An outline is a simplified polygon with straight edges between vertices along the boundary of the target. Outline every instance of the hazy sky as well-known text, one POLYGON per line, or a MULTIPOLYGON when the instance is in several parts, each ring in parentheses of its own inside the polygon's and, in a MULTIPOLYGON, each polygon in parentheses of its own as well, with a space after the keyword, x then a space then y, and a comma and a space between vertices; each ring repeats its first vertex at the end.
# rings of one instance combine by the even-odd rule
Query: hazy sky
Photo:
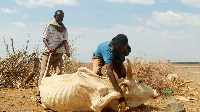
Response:
POLYGON ((82 36, 76 40, 74 44, 77 48, 77 53, 76 58, 82 62, 92 62, 92 54, 99 43, 110 40, 118 34, 125 34, 129 39, 129 43, 132 49, 132 53, 127 57, 133 61, 133 58, 141 55, 145 55, 144 59, 148 61, 156 61, 165 59, 178 62, 179 61, 200 61, 200 0, 0 0, 0 57, 4 57, 7 55, 3 41, 3 36, 9 45, 9 48, 12 54, 10 39, 11 36, 14 40, 14 45, 16 50, 23 49, 26 44, 28 34, 30 31, 30 41, 28 50, 31 52, 35 46, 39 45, 39 49, 43 49, 44 45, 42 41, 42 34, 46 24, 54 20, 54 15, 55 11, 60 9, 64 11, 65 15, 63 23, 64 23, 68 30, 69 36, 69 40, 73 40, 78 37, 82 36))

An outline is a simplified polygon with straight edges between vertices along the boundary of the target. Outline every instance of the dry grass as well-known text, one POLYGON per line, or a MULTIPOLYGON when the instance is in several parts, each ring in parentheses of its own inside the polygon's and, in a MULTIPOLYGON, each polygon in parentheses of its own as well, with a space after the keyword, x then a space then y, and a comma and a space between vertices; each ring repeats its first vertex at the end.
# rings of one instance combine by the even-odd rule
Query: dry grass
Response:
POLYGON ((155 89, 161 94, 162 94, 166 91, 172 91, 176 93, 178 93, 181 91, 180 87, 184 82, 184 80, 179 77, 179 74, 176 74, 178 77, 174 80, 169 79, 168 76, 169 75, 173 74, 175 69, 174 70, 174 66, 167 61, 161 61, 161 60, 157 62, 152 62, 144 61, 142 57, 134 57, 134 62, 133 60, 132 65, 133 75, 139 78, 148 85, 155 89))
MULTIPOLYGON (((22 84, 25 85, 25 84, 32 85, 37 85, 37 83, 39 76, 40 65, 39 56, 40 56, 42 52, 38 50, 38 47, 34 48, 32 52, 30 53, 27 52, 29 41, 29 39, 27 39, 27 43, 25 47, 21 50, 18 50, 16 51, 13 44, 13 40, 11 37, 11 41, 12 43, 11 48, 12 52, 10 52, 9 47, 4 38, 3 38, 7 53, 7 57, 0 59, 0 86, 3 85, 8 85, 11 87, 16 87, 22 84)), ((69 42, 70 46, 70 52, 71 56, 70 58, 65 55, 63 56, 64 62, 63 73, 73 73, 77 71, 77 70, 80 66, 79 61, 78 63, 74 57, 76 54, 77 56, 76 52, 77 48, 73 46, 75 41, 71 41, 69 42)), ((28 36, 29 37, 30 33, 28 36)))
MULTIPOLYGON (((187 82, 180 78, 183 76, 194 75, 189 72, 177 72, 177 67, 165 60, 161 60, 157 62, 145 61, 143 57, 134 57, 132 64, 132 72, 134 76, 138 77, 145 83, 158 91, 161 95, 165 95, 163 92, 168 90, 173 91, 173 94, 166 95, 167 98, 171 98, 171 96, 180 95, 185 95, 186 98, 188 96, 197 98, 189 102, 184 102, 187 112, 194 112, 199 109, 199 102, 198 104, 199 94, 197 90, 194 94, 194 89, 188 89, 187 82), (177 73, 178 78, 175 80, 169 80, 167 76, 174 73, 177 73), (185 87, 186 90, 181 90, 185 87)), ((23 50, 14 50, 13 39, 11 39, 12 44, 10 45, 12 53, 9 50, 9 45, 4 40, 5 45, 7 53, 7 57, 3 58, 0 58, 0 85, 8 85, 12 87, 15 87, 25 82, 29 85, 37 85, 39 75, 40 63, 39 57, 41 53, 38 49, 38 47, 34 48, 32 52, 28 53, 27 51, 29 40, 27 40, 27 44, 23 50)), ((44 111, 42 107, 34 106, 35 102, 33 99, 35 95, 33 92, 37 88, 19 89, 10 89, 4 88, 6 89, 1 89, 2 94, 1 98, 5 98, 2 101, 4 111, 5 109, 5 104, 8 110, 13 108, 13 110, 20 109, 17 104, 19 104, 18 99, 25 104, 20 104, 22 107, 21 110, 26 109, 32 110, 37 109, 40 111, 44 111), (31 93, 32 97, 28 98, 24 97, 20 97, 22 93, 27 96, 31 93), (7 95, 3 93, 11 93, 10 96, 6 97, 7 95), (31 105, 33 108, 26 108, 31 105), (11 100, 12 96, 16 100, 11 100), (14 104, 15 101, 18 102, 15 106, 14 104), (13 104, 6 103, 7 101, 13 104)), ((83 66, 88 68, 92 70, 92 63, 81 63, 73 57, 77 55, 77 48, 74 46, 75 40, 71 40, 69 44, 70 44, 70 49, 71 57, 69 58, 64 55, 63 60, 64 58, 64 64, 63 73, 72 73, 76 72, 79 67, 83 66)), ((165 97, 158 97, 160 98, 150 100, 143 105, 136 108, 131 109, 130 112, 136 112, 163 111, 166 107, 166 103, 168 99, 164 99, 165 97)), ((102 72, 105 74, 106 72, 104 67, 102 72)), ((192 68, 180 67, 188 70, 192 68)), ((184 71, 181 68, 180 71, 184 71)), ((199 67, 197 71, 199 72, 199 67)), ((195 76, 198 78, 198 75, 195 76)), ((1 106, 0 110, 2 110, 1 106)))
MULTIPOLYGON (((14 87, 25 82, 27 83, 25 84, 33 84, 37 85, 37 81, 39 76, 40 62, 37 62, 33 60, 38 60, 41 53, 38 49, 39 48, 35 48, 32 53, 28 53, 27 51, 29 40, 27 40, 27 44, 25 48, 22 50, 15 51, 13 43, 13 39, 11 39, 12 43, 11 47, 13 52, 11 53, 8 48, 8 43, 7 45, 4 38, 5 47, 6 45, 7 57, 0 60, 0 74, 1 79, 0 81, 0 85, 2 85, 6 84, 11 86, 14 87), (36 64, 38 63, 39 65, 36 64)), ((167 61, 151 62, 145 61, 144 62, 143 57, 134 57, 134 62, 133 60, 132 65, 133 75, 140 78, 143 82, 157 90, 160 94, 163 94, 163 92, 169 90, 178 93, 181 91, 180 88, 184 83, 183 79, 178 78, 174 81, 169 80, 167 77, 169 74, 173 74, 174 70, 174 66, 167 61)), ((71 56, 69 59, 65 54, 63 58, 64 62, 63 73, 73 73, 77 71, 77 70, 80 66, 84 66, 92 70, 92 64, 84 64, 77 61, 74 57, 77 53, 77 49, 74 45, 75 41, 78 37, 76 39, 69 42, 70 46, 70 50, 71 56)), ((105 67, 102 72, 105 73, 105 67)))

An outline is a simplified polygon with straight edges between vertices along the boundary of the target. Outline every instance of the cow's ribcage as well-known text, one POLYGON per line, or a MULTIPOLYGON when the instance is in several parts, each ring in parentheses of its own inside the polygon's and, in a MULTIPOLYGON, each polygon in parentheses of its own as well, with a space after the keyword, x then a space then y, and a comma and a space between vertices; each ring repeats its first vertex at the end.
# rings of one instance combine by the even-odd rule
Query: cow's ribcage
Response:
POLYGON ((102 79, 98 76, 92 72, 87 70, 88 69, 79 69, 79 71, 73 74, 66 74, 49 77, 44 78, 43 77, 41 86, 39 87, 41 96, 42 102, 47 108, 50 108, 54 110, 70 110, 68 111, 77 110, 92 110, 89 108, 93 108, 94 105, 99 105, 99 102, 102 102, 102 98, 106 96, 111 91, 113 91, 113 86, 112 88, 111 84, 108 79, 102 79))
POLYGON ((81 108, 86 106, 85 103, 86 102, 88 103, 90 99, 87 88, 84 88, 79 81, 81 80, 77 80, 78 78, 73 76, 73 73, 71 76, 69 75, 56 76, 50 77, 43 79, 42 83, 40 87, 40 93, 42 100, 42 102, 47 108, 50 107, 56 110, 61 110, 81 108), (76 80, 73 79, 76 78, 76 80))

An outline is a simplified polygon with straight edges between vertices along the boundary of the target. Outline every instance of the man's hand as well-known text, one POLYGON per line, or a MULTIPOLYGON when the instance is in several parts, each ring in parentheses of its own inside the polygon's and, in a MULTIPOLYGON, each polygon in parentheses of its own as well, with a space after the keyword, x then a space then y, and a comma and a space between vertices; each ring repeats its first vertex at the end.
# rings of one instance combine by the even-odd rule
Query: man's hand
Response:
POLYGON ((124 111, 129 109, 129 107, 127 107, 127 105, 126 101, 124 97, 120 97, 118 100, 119 103, 118 110, 119 108, 118 112, 121 112, 121 109, 125 110, 124 111))
POLYGON ((55 49, 51 49, 50 47, 49 51, 50 53, 54 53, 55 51, 55 49))
POLYGON ((127 105, 126 101, 124 97, 120 97, 118 100, 119 104, 120 103, 124 102, 125 104, 126 105, 127 105))
POLYGON ((126 101, 124 97, 120 97, 118 100, 119 104, 118 108, 118 112, 124 111, 123 112, 129 109, 129 107, 127 107, 127 105, 126 101), (121 109, 122 109, 122 110, 121 111, 121 109))
POLYGON ((121 96, 118 100, 119 104, 123 104, 123 106, 127 107, 127 104, 124 96, 122 91, 119 91, 119 92, 121 96))
POLYGON ((49 51, 51 54, 52 52, 52 56, 56 56, 57 55, 56 50, 58 49, 54 48, 52 49, 51 47, 49 51))
POLYGON ((54 49, 52 49, 50 47, 49 53, 51 53, 54 58, 56 55, 57 55, 55 47, 54 49))
POLYGON ((119 103, 121 103, 126 99, 124 97, 120 97, 118 100, 119 103))
POLYGON ((119 99, 118 100, 119 104, 120 103, 124 102, 126 106, 127 104, 125 98, 121 89, 121 87, 119 91, 118 91, 120 94, 121 95, 119 99))

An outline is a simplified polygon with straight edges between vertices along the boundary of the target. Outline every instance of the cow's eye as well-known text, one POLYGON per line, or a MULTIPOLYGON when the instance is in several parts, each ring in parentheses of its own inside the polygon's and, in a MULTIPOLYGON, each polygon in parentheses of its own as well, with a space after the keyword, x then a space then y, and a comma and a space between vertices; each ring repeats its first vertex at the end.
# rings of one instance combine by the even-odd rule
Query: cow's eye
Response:
POLYGON ((143 83, 143 81, 141 80, 139 80, 138 83, 143 83))
POLYGON ((123 84, 124 87, 128 87, 128 85, 127 84, 123 84))

